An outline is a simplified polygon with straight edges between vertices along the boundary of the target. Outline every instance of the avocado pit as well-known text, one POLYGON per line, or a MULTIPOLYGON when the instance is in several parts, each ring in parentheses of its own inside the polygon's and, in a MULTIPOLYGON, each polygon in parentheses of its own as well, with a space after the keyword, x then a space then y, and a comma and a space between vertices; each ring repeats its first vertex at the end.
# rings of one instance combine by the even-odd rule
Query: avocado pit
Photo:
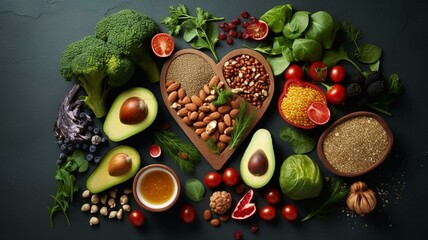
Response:
POLYGON ((252 154, 248 162, 248 169, 250 173, 256 176, 260 176, 265 174, 267 172, 268 168, 268 159, 265 152, 261 149, 258 149, 252 154))
POLYGON ((110 160, 108 168, 109 175, 114 176, 118 176, 122 175, 126 173, 131 169, 132 165, 132 158, 127 155, 123 153, 118 153, 110 160))
POLYGON ((142 122, 147 116, 148 111, 148 107, 146 103, 142 98, 136 97, 130 97, 124 101, 120 109, 119 117, 121 122, 124 124, 136 124, 142 122))

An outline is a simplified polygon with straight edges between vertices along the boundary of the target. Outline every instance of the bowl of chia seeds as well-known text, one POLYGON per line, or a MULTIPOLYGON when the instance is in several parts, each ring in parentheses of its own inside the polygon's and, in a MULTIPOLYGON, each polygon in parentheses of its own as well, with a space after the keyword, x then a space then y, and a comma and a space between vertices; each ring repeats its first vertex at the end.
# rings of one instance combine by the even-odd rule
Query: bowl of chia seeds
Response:
POLYGON ((370 112, 360 111, 351 113, 339 119, 331 125, 324 131, 319 140, 317 146, 317 152, 320 159, 323 164, 328 170, 337 175, 345 177, 353 177, 362 175, 372 170, 378 166, 386 159, 389 154, 393 144, 393 135, 387 124, 379 115, 370 112))

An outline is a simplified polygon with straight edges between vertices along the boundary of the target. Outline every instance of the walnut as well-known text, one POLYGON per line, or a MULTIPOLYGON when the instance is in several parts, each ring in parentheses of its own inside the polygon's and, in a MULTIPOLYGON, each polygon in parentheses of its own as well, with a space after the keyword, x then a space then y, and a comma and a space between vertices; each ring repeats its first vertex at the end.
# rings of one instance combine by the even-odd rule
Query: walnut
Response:
POLYGON ((375 207, 377 202, 376 199, 375 193, 370 189, 367 186, 364 182, 358 181, 351 185, 349 194, 348 195, 346 203, 349 208, 350 209, 354 211, 358 214, 362 216, 371 212, 375 207))
POLYGON ((232 198, 230 193, 226 191, 215 191, 210 198, 210 207, 212 211, 220 215, 221 215, 227 212, 227 210, 231 207, 232 203, 232 198))

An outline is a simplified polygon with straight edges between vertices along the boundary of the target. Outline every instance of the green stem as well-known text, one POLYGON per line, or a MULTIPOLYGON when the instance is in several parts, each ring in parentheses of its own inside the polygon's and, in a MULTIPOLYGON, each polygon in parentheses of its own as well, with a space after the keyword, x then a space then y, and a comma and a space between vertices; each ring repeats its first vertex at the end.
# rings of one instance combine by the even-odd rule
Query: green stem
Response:
POLYGON ((392 116, 392 113, 389 112, 376 106, 373 104, 368 104, 368 106, 375 110, 380 112, 388 116, 392 116))

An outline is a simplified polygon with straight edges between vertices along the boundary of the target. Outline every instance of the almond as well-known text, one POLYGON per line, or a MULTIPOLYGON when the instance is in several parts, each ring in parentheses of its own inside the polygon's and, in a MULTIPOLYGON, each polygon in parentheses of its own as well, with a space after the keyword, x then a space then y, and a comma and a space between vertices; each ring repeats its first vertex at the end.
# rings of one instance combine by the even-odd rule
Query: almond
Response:
POLYGON ((171 92, 168 96, 168 103, 171 104, 177 100, 178 92, 176 91, 171 92))
POLYGON ((168 94, 174 91, 178 91, 179 88, 180 90, 181 84, 177 82, 175 82, 168 87, 167 88, 166 90, 167 94, 168 94))
POLYGON ((223 132, 225 135, 230 136, 233 131, 233 127, 231 126, 229 127, 227 127, 223 132))
POLYGON ((185 90, 182 88, 181 87, 178 91, 178 98, 181 99, 182 99, 187 95, 185 90))
POLYGON ((207 124, 214 120, 212 117, 208 116, 206 116, 202 121, 207 124))
POLYGON ((229 216, 227 215, 221 215, 220 217, 219 215, 219 220, 223 222, 227 222, 229 220, 229 216))
POLYGON ((217 111, 222 114, 225 114, 230 112, 232 108, 231 106, 227 105, 223 105, 219 107, 218 107, 217 111))
POLYGON ((132 165, 132 159, 127 155, 123 153, 118 153, 110 160, 108 168, 108 171, 111 176, 119 176, 124 174, 130 170, 132 165))
POLYGON ((206 106, 204 105, 199 107, 199 111, 204 112, 209 112, 210 110, 209 106, 206 106))
POLYGON ((194 111, 190 113, 189 118, 191 121, 196 121, 198 119, 199 115, 200 114, 196 111, 194 111))
POLYGON ((220 81, 219 77, 217 76, 213 76, 209 82, 209 84, 208 84, 210 88, 216 87, 217 85, 220 81))
POLYGON ((230 115, 229 114, 225 114, 223 118, 224 121, 227 126, 232 126, 232 120, 230 115))
POLYGON ((207 95, 204 90, 200 90, 199 94, 199 98, 202 100, 204 100, 207 96, 207 95))
POLYGON ((211 103, 207 106, 209 106, 209 108, 212 112, 216 112, 217 111, 217 107, 212 103, 211 103))
POLYGON ((201 137, 204 141, 208 141, 209 137, 210 139, 210 134, 205 131, 201 134, 201 137))
POLYGON ((206 115, 205 112, 199 112, 198 115, 198 119, 196 120, 201 121, 205 118, 206 115))
POLYGON ((192 123, 189 117, 188 116, 184 116, 186 117, 183 117, 183 121, 185 124, 190 126, 192 123))
POLYGON ((216 130, 211 134, 211 137, 215 143, 216 142, 219 140, 220 132, 218 129, 216 130))
POLYGON ((190 111, 195 111, 199 108, 198 107, 196 104, 192 103, 187 103, 186 105, 185 103, 185 108, 186 108, 190 111))
POLYGON ((211 210, 207 209, 206 209, 203 214, 203 218, 205 221, 209 221, 211 219, 212 215, 212 214, 211 210))
POLYGON ((212 219, 210 222, 211 225, 215 227, 219 227, 220 225, 220 220, 218 219, 212 219))
POLYGON ((167 80, 165 84, 165 87, 168 88, 170 86, 174 83, 176 82, 173 80, 167 80))
POLYGON ((218 141, 216 145, 217 145, 217 147, 220 151, 221 152, 226 148, 226 144, 220 141, 218 141))
POLYGON ((177 110, 177 115, 181 117, 183 117, 187 116, 188 112, 189 112, 187 108, 184 108, 180 109, 178 112, 177 110))
POLYGON ((231 137, 224 134, 221 134, 219 138, 219 142, 220 141, 224 143, 228 143, 231 139, 231 137))
POLYGON ((196 104, 198 107, 202 106, 203 104, 203 100, 199 97, 195 95, 192 95, 191 98, 192 103, 196 104))
POLYGON ((203 86, 203 90, 207 96, 208 95, 209 95, 211 90, 209 86, 206 84, 203 86))
POLYGON ((231 101, 231 105, 233 109, 239 109, 240 107, 240 100, 236 99, 236 100, 231 101))
POLYGON ((205 133, 205 128, 196 128, 195 131, 196 134, 199 135, 201 135, 204 131, 205 133))
POLYGON ((224 132, 227 127, 225 123, 223 122, 219 122, 218 124, 218 128, 219 132, 224 133, 224 132))
POLYGON ((196 128, 205 128, 207 124, 207 123, 200 121, 196 122, 192 125, 196 128))
POLYGON ((191 100, 189 96, 185 96, 182 101, 184 105, 185 104, 191 103, 191 100))
POLYGON ((235 118, 238 114, 239 113, 239 109, 232 109, 229 114, 230 114, 231 118, 235 118))

